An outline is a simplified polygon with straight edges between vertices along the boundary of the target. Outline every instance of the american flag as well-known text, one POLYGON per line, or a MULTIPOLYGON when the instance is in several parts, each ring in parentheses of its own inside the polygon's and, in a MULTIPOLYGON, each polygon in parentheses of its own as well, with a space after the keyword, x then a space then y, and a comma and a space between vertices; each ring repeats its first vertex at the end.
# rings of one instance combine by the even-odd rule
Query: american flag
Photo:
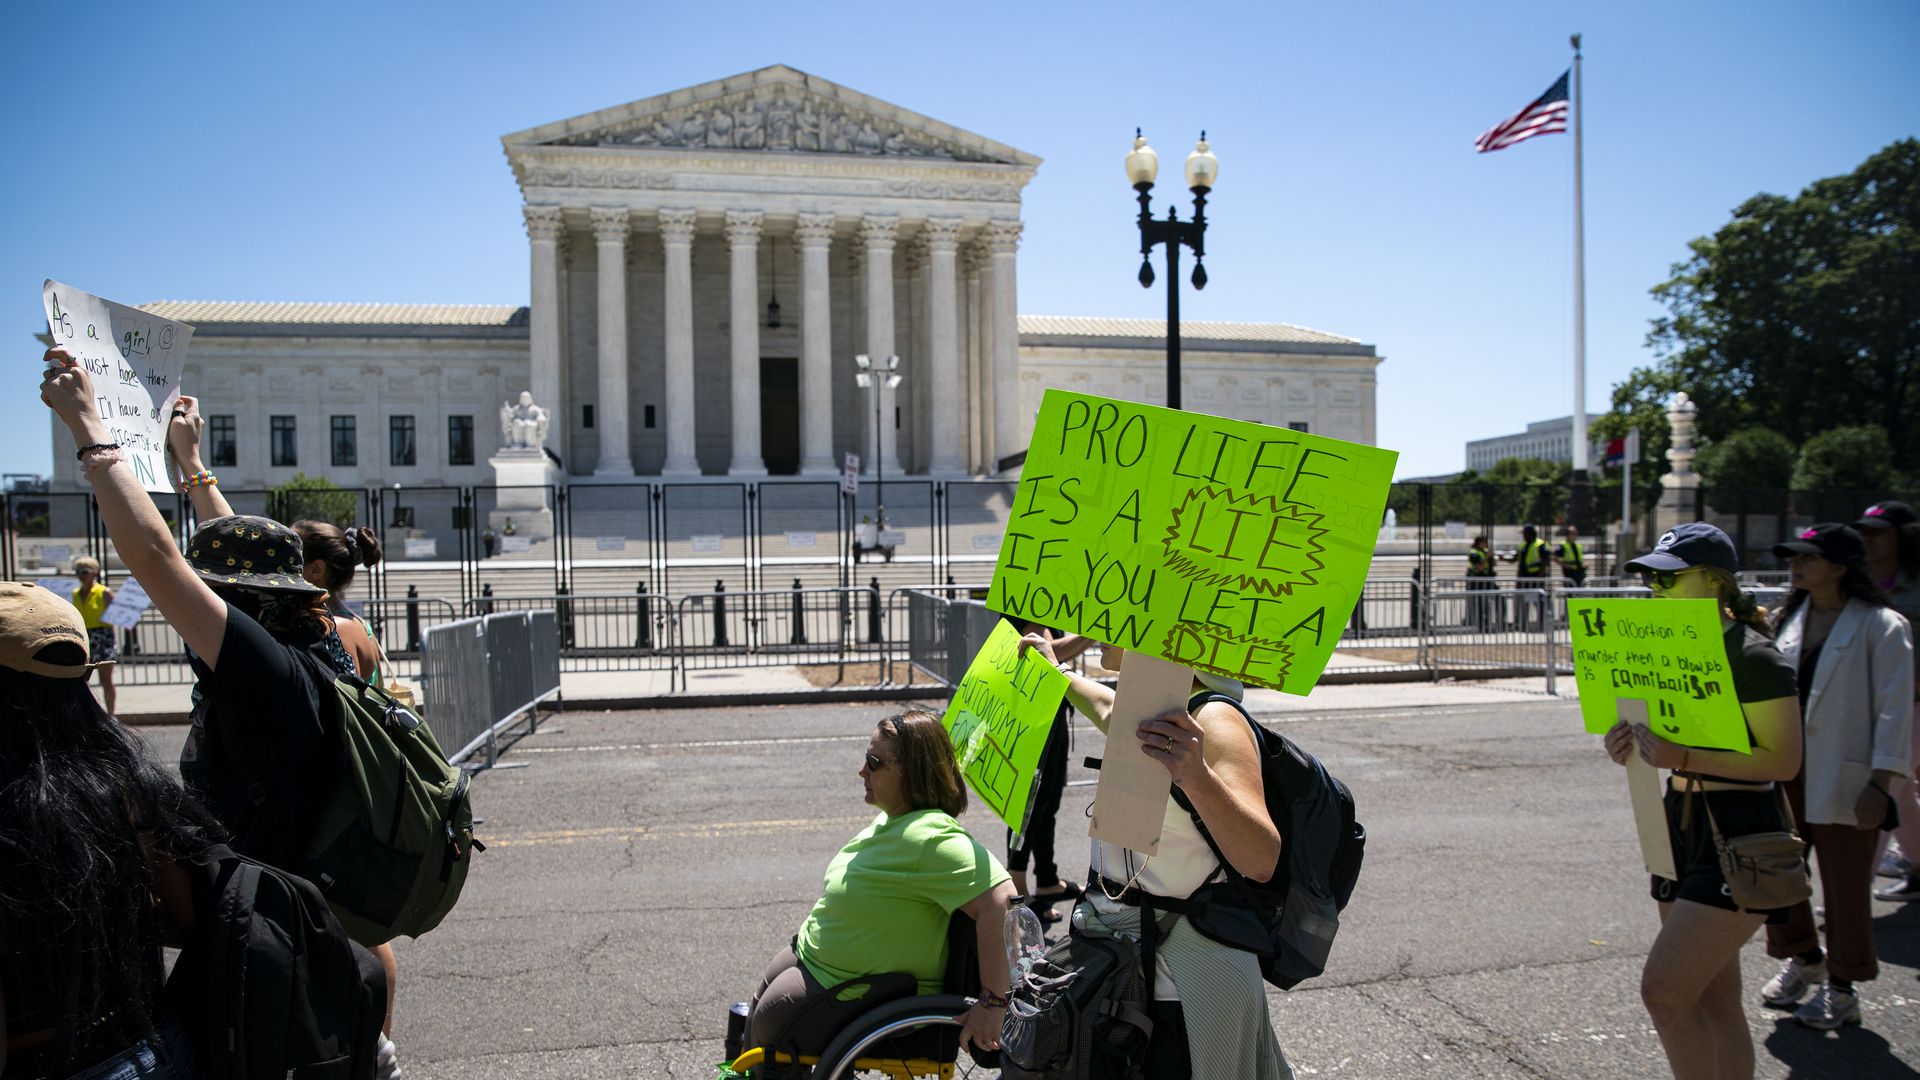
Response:
POLYGON ((1569 106, 1569 73, 1563 73, 1555 83, 1540 97, 1511 117, 1495 125, 1475 140, 1477 150, 1483 153, 1501 149, 1534 136, 1555 133, 1563 133, 1567 130, 1569 106))

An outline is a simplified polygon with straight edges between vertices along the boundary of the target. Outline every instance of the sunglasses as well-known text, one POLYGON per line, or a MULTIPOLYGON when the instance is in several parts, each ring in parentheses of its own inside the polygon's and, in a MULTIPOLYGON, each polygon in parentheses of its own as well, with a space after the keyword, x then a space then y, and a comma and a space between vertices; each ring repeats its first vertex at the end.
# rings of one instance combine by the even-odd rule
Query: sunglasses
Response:
POLYGON ((866 767, 869 772, 879 772, 888 762, 870 753, 864 754, 866 767))
POLYGON ((1643 576, 1650 587, 1662 590, 1672 590, 1676 585, 1680 575, 1683 571, 1644 571, 1643 576))

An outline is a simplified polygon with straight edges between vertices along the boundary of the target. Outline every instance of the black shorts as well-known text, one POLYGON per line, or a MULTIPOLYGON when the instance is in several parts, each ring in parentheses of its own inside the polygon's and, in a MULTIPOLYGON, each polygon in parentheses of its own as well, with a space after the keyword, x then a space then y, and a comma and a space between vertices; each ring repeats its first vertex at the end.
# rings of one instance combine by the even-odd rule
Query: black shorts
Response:
MULTIPOLYGON (((1686 900, 1730 911, 1740 911, 1721 872, 1707 815, 1707 801, 1711 799, 1712 811, 1724 838, 1785 829, 1775 791, 1694 791, 1690 828, 1683 834, 1680 823, 1686 796, 1669 788, 1664 799, 1668 829, 1680 878, 1678 882, 1650 874, 1650 896, 1661 903, 1686 900)), ((1769 924, 1785 924, 1790 908, 1750 911, 1766 915, 1769 924)))

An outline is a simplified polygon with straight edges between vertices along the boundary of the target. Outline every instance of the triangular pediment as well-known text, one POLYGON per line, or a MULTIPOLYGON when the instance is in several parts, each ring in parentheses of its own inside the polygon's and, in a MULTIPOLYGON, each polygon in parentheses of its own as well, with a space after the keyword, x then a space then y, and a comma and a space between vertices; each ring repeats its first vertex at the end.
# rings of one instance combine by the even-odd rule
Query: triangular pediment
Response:
POLYGON ((535 147, 632 147, 667 150, 831 154, 976 162, 1036 167, 1040 158, 784 65, 776 65, 504 136, 509 151, 535 147))

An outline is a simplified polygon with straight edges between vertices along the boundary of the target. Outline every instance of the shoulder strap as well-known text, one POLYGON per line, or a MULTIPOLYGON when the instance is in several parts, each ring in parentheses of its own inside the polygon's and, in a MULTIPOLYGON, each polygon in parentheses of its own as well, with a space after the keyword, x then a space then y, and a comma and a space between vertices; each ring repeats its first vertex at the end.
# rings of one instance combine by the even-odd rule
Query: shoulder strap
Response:
MULTIPOLYGON (((1259 905, 1246 879, 1233 866, 1211 834, 1201 817, 1177 784, 1170 789, 1175 802, 1188 812, 1195 827, 1215 857, 1220 869, 1251 908, 1258 909, 1259 905)), ((1254 737, 1257 755, 1260 747, 1260 735, 1257 724, 1241 702, 1228 695, 1207 691, 1189 698, 1188 709, 1190 716, 1196 708, 1217 701, 1230 704, 1254 730, 1254 737)))

